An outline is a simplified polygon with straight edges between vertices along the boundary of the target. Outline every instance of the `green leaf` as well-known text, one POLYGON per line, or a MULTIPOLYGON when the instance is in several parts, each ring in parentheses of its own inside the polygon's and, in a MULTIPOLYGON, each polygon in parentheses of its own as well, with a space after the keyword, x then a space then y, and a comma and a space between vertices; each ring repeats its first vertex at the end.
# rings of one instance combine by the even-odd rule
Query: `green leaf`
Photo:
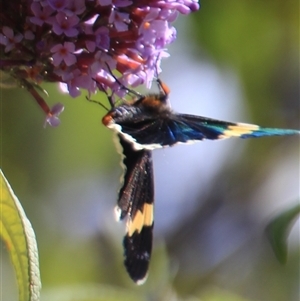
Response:
POLYGON ((266 229, 267 236, 270 242, 276 257, 281 264, 286 263, 287 257, 287 238, 292 227, 292 226, 300 212, 300 204, 298 204, 293 207, 281 213, 273 219, 271 221, 267 226, 266 229))
POLYGON ((0 171, 1 184, 0 203, 0 235, 5 244, 12 261, 16 274, 19 291, 19 301, 36 301, 40 300, 40 291, 41 287, 39 267, 37 245, 34 232, 30 223, 26 216, 24 211, 21 205, 1 170, 0 171))

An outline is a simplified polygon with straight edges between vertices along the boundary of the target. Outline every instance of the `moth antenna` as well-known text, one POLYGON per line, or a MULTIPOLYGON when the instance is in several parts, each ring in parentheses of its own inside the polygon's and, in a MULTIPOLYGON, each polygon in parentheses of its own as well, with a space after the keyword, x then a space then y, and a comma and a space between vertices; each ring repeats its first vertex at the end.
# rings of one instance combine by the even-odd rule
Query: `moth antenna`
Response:
MULTIPOLYGON (((112 94, 109 96, 105 88, 104 88, 102 83, 99 83, 96 79, 92 79, 94 80, 96 84, 99 89, 100 90, 104 93, 105 93, 110 104, 111 108, 115 107, 114 106, 114 103, 112 97, 113 94, 112 94)), ((98 101, 91 100, 90 98, 86 97, 87 100, 91 102, 94 102, 99 104, 108 111, 110 110, 106 108, 103 104, 98 102, 98 101)))
POLYGON ((111 75, 119 85, 121 88, 122 89, 126 90, 128 94, 129 93, 130 93, 140 98, 141 97, 143 97, 141 96, 143 95, 138 92, 126 87, 125 85, 120 82, 118 78, 114 75, 111 69, 107 63, 106 64, 107 68, 111 75))
MULTIPOLYGON (((95 103, 99 105, 105 109, 106 111, 110 111, 105 105, 98 101, 90 99, 87 95, 86 98, 89 102, 95 103)), ((108 95, 107 97, 109 97, 108 95)))

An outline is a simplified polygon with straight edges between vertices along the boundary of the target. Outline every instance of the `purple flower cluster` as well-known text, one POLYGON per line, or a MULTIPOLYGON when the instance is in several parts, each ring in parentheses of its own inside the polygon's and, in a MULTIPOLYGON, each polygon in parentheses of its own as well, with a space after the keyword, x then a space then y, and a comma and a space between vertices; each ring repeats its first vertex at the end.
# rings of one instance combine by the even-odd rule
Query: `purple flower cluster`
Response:
POLYGON ((56 117, 62 110, 55 106, 54 110, 49 109, 46 103, 41 106, 42 98, 34 91, 42 81, 63 83, 69 94, 73 97, 77 97, 80 93, 80 89, 86 89, 89 94, 109 88, 113 91, 118 90, 118 84, 110 74, 110 70, 117 70, 120 74, 119 81, 125 85, 137 86, 141 84, 150 85, 162 58, 168 56, 165 47, 176 39, 176 29, 170 25, 176 18, 179 13, 186 14, 199 9, 198 0, 21 0, 17 1, 1 1, 0 6, 0 66, 1 70, 7 73, 18 83, 26 87, 47 114, 46 121, 52 125, 57 125, 56 117))

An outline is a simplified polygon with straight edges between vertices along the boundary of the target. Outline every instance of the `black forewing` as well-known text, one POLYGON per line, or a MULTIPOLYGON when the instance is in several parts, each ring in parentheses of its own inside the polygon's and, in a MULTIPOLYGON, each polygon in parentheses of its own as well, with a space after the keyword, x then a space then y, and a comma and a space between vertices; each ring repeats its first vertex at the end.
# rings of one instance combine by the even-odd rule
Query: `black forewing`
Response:
POLYGON ((153 223, 152 226, 144 226, 140 232, 134 232, 131 236, 127 234, 124 237, 123 243, 124 249, 124 264, 129 275, 134 282, 141 284, 146 280, 148 272, 151 255, 152 250, 153 228, 153 223))
POLYGON ((170 146, 180 142, 185 143, 189 141, 195 140, 212 139, 210 140, 220 139, 220 137, 228 127, 236 125, 236 123, 226 122, 194 115, 170 113, 164 116, 145 116, 138 119, 137 117, 134 123, 123 121, 117 123, 121 126, 122 132, 127 134, 134 138, 136 142, 143 145, 148 144, 158 144, 162 146, 170 146))
POLYGON ((152 204, 154 199, 153 167, 152 162, 152 156, 150 151, 144 150, 137 151, 133 149, 132 144, 119 135, 119 140, 123 150, 124 157, 123 162, 125 169, 124 181, 119 193, 118 205, 121 210, 121 214, 120 218, 122 219, 129 213, 131 217, 134 217, 137 209, 141 209, 145 202, 152 204))
POLYGON ((170 112, 167 114, 157 114, 134 117, 134 124, 126 121, 118 123, 121 127, 122 132, 132 137, 135 141, 141 145, 151 145, 153 149, 158 147, 167 146, 171 146, 179 142, 184 143, 191 141, 200 141, 206 139, 211 140, 215 140, 233 137, 239 137, 244 139, 249 138, 253 138, 269 136, 295 135, 300 133, 296 130, 271 128, 265 128, 252 124, 228 122, 199 116, 184 114, 178 114, 170 112))
POLYGON ((152 248, 153 216, 154 189, 153 176, 153 170, 151 152, 146 150, 135 151, 130 143, 119 136, 120 143, 123 149, 123 153, 124 157, 123 162, 126 168, 123 185, 119 193, 118 205, 121 211, 121 218, 128 217, 126 233, 123 243, 124 247, 124 263, 128 273, 133 280, 138 283, 142 283, 147 275, 152 248))

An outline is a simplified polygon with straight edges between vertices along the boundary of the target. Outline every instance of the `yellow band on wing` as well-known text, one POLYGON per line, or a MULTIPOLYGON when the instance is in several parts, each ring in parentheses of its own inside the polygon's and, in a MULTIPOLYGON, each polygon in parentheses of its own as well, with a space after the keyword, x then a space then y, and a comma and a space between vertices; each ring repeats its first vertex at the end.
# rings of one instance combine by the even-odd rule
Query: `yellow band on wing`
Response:
POLYGON ((138 209, 133 219, 129 218, 127 224, 127 235, 132 236, 136 230, 139 234, 140 233, 143 227, 146 226, 152 226, 153 224, 153 204, 145 203, 142 209, 142 211, 138 209))
POLYGON ((235 137, 239 137, 246 134, 250 134, 258 130, 259 128, 259 126, 245 123, 237 123, 236 125, 232 125, 228 126, 228 129, 223 132, 222 137, 222 138, 235 137))

